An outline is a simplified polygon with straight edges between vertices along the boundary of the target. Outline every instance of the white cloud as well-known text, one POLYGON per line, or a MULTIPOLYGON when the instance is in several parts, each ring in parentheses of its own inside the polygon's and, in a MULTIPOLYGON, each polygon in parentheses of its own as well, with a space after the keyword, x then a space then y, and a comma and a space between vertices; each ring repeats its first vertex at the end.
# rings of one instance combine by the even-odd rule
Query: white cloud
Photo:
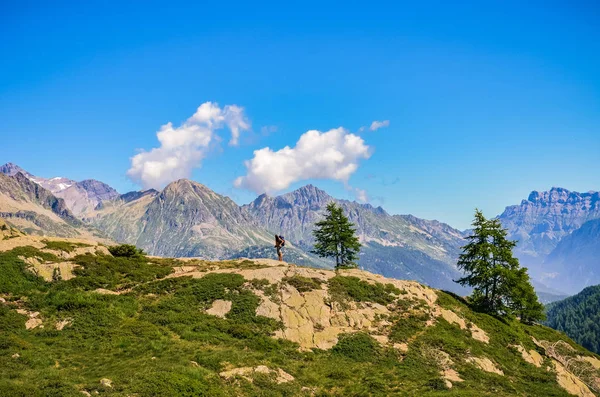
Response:
POLYGON ((384 127, 388 127, 390 124, 389 120, 378 121, 376 120, 372 122, 369 129, 371 130, 369 131, 375 131, 379 129, 384 127))
POLYGON ((195 113, 180 126, 175 128, 171 122, 162 126, 156 134, 161 146, 148 151, 142 151, 131 158, 131 166, 127 173, 130 178, 145 188, 160 188, 172 181, 183 178, 189 178, 193 169, 200 166, 201 162, 208 152, 211 143, 216 137, 215 131, 227 126, 231 132, 230 145, 237 145, 240 132, 250 129, 250 123, 245 116, 243 108, 235 105, 230 105, 220 108, 217 103, 206 102, 199 106, 195 113))
POLYGON ((237 178, 233 184, 237 187, 242 187, 258 193, 271 193, 285 189, 295 182, 310 179, 331 179, 347 183, 351 175, 358 169, 359 161, 370 157, 370 149, 361 137, 350 133, 345 129, 341 127, 324 132, 313 130, 308 131, 301 136, 293 149, 288 146, 275 152, 268 147, 254 151, 254 157, 244 163, 247 169, 247 175, 237 178))
POLYGON ((369 201, 368 195, 366 191, 367 190, 356 188, 354 188, 354 189, 356 200, 362 203, 365 203, 369 201))
POLYGON ((222 114, 225 123, 231 131, 231 139, 229 143, 231 145, 237 145, 239 140, 240 132, 250 129, 250 123, 244 114, 244 108, 234 105, 229 105, 224 107, 222 114))

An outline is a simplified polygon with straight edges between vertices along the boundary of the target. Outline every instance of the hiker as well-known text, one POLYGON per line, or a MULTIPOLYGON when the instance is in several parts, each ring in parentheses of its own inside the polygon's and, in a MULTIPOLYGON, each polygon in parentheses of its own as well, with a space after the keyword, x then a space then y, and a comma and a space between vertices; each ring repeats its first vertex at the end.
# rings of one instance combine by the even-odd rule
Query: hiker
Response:
POLYGON ((283 256, 282 249, 285 245, 285 240, 283 236, 279 235, 275 235, 275 247, 277 251, 279 262, 283 261, 283 256))

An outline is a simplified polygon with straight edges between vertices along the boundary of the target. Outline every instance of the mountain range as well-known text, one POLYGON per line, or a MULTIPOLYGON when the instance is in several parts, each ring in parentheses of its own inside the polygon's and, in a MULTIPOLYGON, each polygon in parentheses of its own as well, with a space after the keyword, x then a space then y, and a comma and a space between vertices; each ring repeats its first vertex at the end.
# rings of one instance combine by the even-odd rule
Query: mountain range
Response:
POLYGON ((600 231, 598 225, 600 217, 600 192, 591 191, 584 193, 573 192, 562 188, 553 188, 546 192, 533 192, 518 205, 509 206, 499 217, 504 227, 508 229, 510 238, 518 241, 515 253, 523 265, 528 267, 532 276, 549 287, 572 294, 578 292, 588 286, 600 283, 600 256, 593 254, 600 252, 600 231))
MULTIPOLYGON (((363 246, 359 263, 362 268, 388 277, 411 279, 462 294, 468 291, 452 281, 461 275, 456 267, 456 260, 468 231, 461 231, 441 222, 421 219, 411 215, 390 215, 383 208, 334 198, 315 186, 309 185, 276 197, 261 195, 252 202, 242 206, 199 183, 183 179, 170 183, 161 191, 151 190, 121 194, 109 186, 97 180, 74 181, 67 178, 43 178, 35 176, 9 162, 0 168, 0 217, 29 233, 76 237, 78 233, 93 234, 136 245, 152 255, 214 259, 273 256, 273 234, 283 234, 287 240, 286 259, 297 263, 327 268, 334 264, 310 254, 313 243, 312 231, 314 223, 322 217, 326 204, 336 201, 355 225, 363 246), (21 207, 28 207, 27 217, 21 207)), ((579 193, 553 187, 549 192, 533 192, 520 205, 510 206, 498 217, 512 238, 520 241, 515 252, 523 264, 529 267, 539 292, 545 296, 544 301, 548 302, 558 298, 561 293, 575 293, 587 286, 600 281, 597 275, 600 262, 597 255, 600 238, 600 196, 598 192, 579 193)))

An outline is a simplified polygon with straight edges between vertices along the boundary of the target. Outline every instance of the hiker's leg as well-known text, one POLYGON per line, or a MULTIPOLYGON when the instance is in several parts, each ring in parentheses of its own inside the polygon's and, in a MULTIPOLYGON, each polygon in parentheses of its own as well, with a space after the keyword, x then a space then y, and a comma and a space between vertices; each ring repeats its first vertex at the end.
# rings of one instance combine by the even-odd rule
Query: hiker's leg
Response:
POLYGON ((282 250, 280 249, 277 250, 279 260, 281 263, 283 255, 282 254, 282 250))

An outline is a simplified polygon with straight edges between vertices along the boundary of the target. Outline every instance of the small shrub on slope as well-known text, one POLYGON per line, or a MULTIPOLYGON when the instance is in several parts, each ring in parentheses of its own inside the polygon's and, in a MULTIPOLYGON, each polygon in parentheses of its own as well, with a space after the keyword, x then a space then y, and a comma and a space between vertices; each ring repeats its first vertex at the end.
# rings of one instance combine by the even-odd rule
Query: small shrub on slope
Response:
POLYGON ((322 281, 316 278, 311 278, 295 275, 291 277, 285 277, 282 281, 287 283, 295 288, 300 292, 307 292, 316 289, 321 289, 322 281))
POLYGON ((109 252, 115 257, 125 257, 130 258, 137 257, 145 255, 144 251, 138 248, 133 245, 125 244, 120 245, 108 247, 109 252))
POLYGON ((373 302, 385 305, 391 303, 396 299, 396 295, 400 295, 401 291, 391 284, 384 285, 379 283, 371 284, 356 277, 335 276, 329 280, 329 292, 335 300, 342 301, 350 299, 359 302, 373 302))

